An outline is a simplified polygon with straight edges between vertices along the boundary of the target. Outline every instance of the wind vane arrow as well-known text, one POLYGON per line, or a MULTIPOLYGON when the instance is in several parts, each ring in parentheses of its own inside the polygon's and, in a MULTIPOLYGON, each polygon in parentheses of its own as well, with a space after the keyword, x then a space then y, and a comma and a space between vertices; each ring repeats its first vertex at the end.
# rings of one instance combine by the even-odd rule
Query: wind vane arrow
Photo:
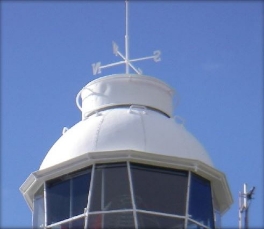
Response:
POLYGON ((126 25, 125 44, 125 57, 119 50, 119 49, 118 45, 114 42, 113 43, 113 52, 116 56, 120 56, 123 60, 121 61, 105 65, 101 65, 101 62, 93 63, 92 66, 93 71, 93 75, 99 74, 103 68, 106 68, 115 66, 123 64, 125 64, 126 68, 126 74, 129 74, 129 68, 131 68, 138 74, 142 74, 142 70, 138 68, 134 67, 135 66, 131 63, 134 62, 141 61, 143 60, 152 59, 156 62, 161 61, 161 51, 159 50, 154 51, 152 56, 142 57, 143 58, 130 59, 129 56, 129 45, 128 26, 128 0, 126 0, 126 25))

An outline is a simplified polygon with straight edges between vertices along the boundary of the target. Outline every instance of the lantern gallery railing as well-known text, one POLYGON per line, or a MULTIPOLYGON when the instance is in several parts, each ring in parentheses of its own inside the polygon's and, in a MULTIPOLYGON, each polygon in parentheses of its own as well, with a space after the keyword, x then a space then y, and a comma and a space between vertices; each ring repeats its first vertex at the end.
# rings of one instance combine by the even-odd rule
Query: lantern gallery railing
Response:
POLYGON ((192 172, 129 162, 119 162, 121 163, 96 164, 87 168, 48 181, 34 194, 33 225, 34 228, 86 229, 113 228, 131 228, 142 229, 149 228, 153 229, 158 228, 200 228, 215 228, 215 224, 211 186, 210 182, 202 177, 192 172))

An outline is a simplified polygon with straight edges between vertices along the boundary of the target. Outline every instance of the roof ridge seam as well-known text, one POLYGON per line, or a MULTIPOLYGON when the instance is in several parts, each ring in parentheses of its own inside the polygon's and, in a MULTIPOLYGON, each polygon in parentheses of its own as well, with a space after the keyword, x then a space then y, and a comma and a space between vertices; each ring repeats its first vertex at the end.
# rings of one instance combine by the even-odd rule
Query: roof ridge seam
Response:
POLYGON ((97 150, 97 146, 100 132, 103 121, 104 123, 105 115, 107 114, 102 115, 104 114, 98 114, 101 116, 101 120, 98 125, 97 128, 95 135, 94 150, 95 152, 97 150))

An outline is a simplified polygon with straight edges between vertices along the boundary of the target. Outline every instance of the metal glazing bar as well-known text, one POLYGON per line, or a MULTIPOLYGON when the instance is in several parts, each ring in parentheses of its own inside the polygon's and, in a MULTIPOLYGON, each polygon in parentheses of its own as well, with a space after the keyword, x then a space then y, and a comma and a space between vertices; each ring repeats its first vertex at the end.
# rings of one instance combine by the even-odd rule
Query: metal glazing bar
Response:
POLYGON ((89 213, 89 215, 103 214, 112 213, 120 213, 129 212, 133 212, 133 210, 131 209, 120 209, 118 210, 114 210, 100 211, 94 211, 89 213))
POLYGON ((70 222, 81 218, 85 217, 85 216, 84 212, 83 214, 81 214, 77 216, 72 217, 58 222, 51 224, 45 227, 47 228, 51 228, 55 227, 54 228, 62 224, 70 222))
POLYGON ((186 209, 185 216, 186 214, 185 224, 185 228, 187 228, 189 216, 189 208, 190 196, 191 180, 191 173, 192 172, 188 171, 188 180, 187 189, 186 204, 186 209))
POLYGON ((93 164, 92 167, 91 176, 90 185, 90 189, 88 195, 87 207, 85 211, 85 225, 84 229, 87 229, 88 227, 88 215, 90 211, 91 204, 91 200, 92 192, 94 184, 94 176, 95 168, 95 164, 93 164))
POLYGON ((150 214, 154 215, 163 216, 174 218, 176 218, 185 219, 186 217, 187 216, 182 216, 174 214, 166 213, 157 212, 153 211, 143 210, 137 209, 137 212, 142 213, 150 214))
POLYGON ((46 182, 44 182, 44 191, 43 189, 44 195, 44 228, 46 229, 47 227, 47 189, 46 191, 47 187, 46 182))
POLYGON ((208 229, 209 229, 211 228, 203 224, 198 222, 198 221, 191 219, 188 220, 198 225, 203 228, 208 229))
POLYGON ((138 229, 138 223, 136 209, 135 199, 133 186, 132 179, 130 164, 129 160, 128 162, 127 160, 127 166, 128 174, 129 182, 130 190, 131 198, 132 202, 133 212, 134 219, 135 229, 138 229))

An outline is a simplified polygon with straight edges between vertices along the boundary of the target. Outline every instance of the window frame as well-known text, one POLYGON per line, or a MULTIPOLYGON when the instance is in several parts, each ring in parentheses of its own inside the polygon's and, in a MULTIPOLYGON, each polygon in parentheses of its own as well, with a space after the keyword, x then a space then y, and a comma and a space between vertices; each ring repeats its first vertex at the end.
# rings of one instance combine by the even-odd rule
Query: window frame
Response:
MULTIPOLYGON (((130 197, 131 195, 132 207, 125 210, 125 212, 131 212, 133 214, 135 229, 139 228, 138 218, 138 214, 143 213, 155 215, 159 216, 170 217, 177 219, 183 219, 185 228, 187 228, 189 222, 190 222, 204 228, 209 229, 210 227, 200 223, 189 215, 190 211, 190 194, 192 186, 192 175, 196 176, 209 182, 211 193, 211 201, 213 220, 211 229, 216 228, 216 225, 214 211, 215 211, 214 204, 214 200, 212 191, 212 186, 210 181, 199 174, 189 170, 175 168, 154 164, 143 163, 139 161, 125 160, 116 162, 94 163, 86 167, 76 171, 45 181, 43 187, 44 209, 44 223, 43 228, 47 229, 51 228, 83 218, 84 222, 84 228, 88 229, 88 220, 90 215, 99 214, 103 214, 124 212, 124 208, 120 210, 94 211, 91 211, 91 199, 93 195, 93 189, 95 181, 95 169, 96 165, 123 163, 126 167, 128 176, 129 192, 130 197), (157 170, 167 169, 175 171, 186 172, 187 174, 187 189, 186 197, 185 210, 183 215, 179 215, 167 213, 156 211, 142 210, 137 208, 136 205, 134 183, 132 177, 132 171, 131 164, 135 164, 142 167, 147 166, 151 166, 156 167, 157 170), (47 203, 47 186, 50 182, 55 181, 62 178, 66 179, 73 179, 73 178, 90 172, 90 182, 88 191, 86 208, 85 208, 83 213, 48 225, 48 220, 47 216, 48 212, 47 203)), ((39 189, 35 194, 39 191, 39 189)), ((34 208, 33 213, 34 215, 34 208)))
POLYGON ((45 181, 44 186, 44 197, 45 217, 44 215, 45 221, 45 227, 43 228, 50 228, 67 223, 69 223, 85 216, 85 214, 88 202, 88 195, 90 191, 91 180, 92 172, 92 166, 89 166, 82 169, 57 177, 56 178, 45 181), (53 185, 59 184, 63 182, 68 182, 69 188, 69 207, 68 211, 69 217, 52 223, 49 222, 49 210, 50 206, 48 206, 48 192, 49 188, 53 185), (87 184, 87 200, 83 213, 75 215, 74 216, 73 210, 74 206, 71 201, 74 201, 75 197, 73 194, 73 189, 74 179, 82 176, 84 175, 88 175, 87 184), (90 173, 90 178, 89 176, 90 173))

